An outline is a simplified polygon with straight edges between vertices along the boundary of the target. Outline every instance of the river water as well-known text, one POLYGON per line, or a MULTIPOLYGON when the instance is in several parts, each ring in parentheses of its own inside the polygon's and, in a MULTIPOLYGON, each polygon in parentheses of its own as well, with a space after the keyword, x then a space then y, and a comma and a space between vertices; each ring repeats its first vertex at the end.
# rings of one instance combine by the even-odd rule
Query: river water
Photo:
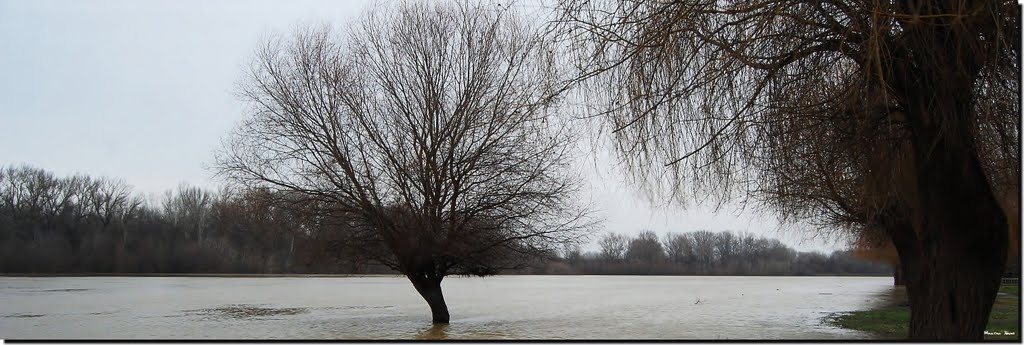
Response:
POLYGON ((431 326, 429 308, 404 277, 376 276, 362 277, 0 277, 0 338, 11 339, 450 339, 865 339, 871 335, 829 326, 822 321, 829 313, 867 309, 900 298, 889 277, 718 277, 696 276, 503 276, 483 278, 446 277, 442 285, 451 315, 451 325, 440 327, 431 326))

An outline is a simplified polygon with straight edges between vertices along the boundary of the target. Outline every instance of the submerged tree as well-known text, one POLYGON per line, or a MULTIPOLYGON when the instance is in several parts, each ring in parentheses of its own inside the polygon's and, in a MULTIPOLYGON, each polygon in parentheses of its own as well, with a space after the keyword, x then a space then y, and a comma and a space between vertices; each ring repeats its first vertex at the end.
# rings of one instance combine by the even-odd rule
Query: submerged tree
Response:
POLYGON ((580 240, 590 223, 587 210, 574 202, 580 179, 570 171, 575 140, 568 124, 553 114, 557 81, 547 40, 510 10, 468 5, 431 5, 404 3, 371 11, 344 36, 337 36, 328 28, 300 30, 288 39, 272 38, 258 52, 240 92, 254 106, 250 117, 235 132, 218 159, 221 172, 238 183, 300 194, 320 206, 317 214, 336 224, 338 249, 354 253, 404 273, 430 306, 434 323, 448 323, 449 315, 440 286, 446 275, 487 275, 526 264, 529 257, 551 254, 563 245, 580 240))
POLYGON ((1020 37, 1019 8, 1013 1, 952 1, 948 2, 763 0, 750 2, 712 1, 562 1, 561 34, 568 38, 589 91, 606 91, 605 103, 594 110, 608 119, 621 156, 650 187, 671 191, 673 197, 714 195, 723 201, 743 192, 759 196, 783 216, 845 222, 859 231, 876 231, 890 238, 899 254, 912 309, 910 337, 920 339, 981 339, 1005 264, 1008 224, 1020 224, 1016 201, 1019 191, 1019 71, 1020 37))

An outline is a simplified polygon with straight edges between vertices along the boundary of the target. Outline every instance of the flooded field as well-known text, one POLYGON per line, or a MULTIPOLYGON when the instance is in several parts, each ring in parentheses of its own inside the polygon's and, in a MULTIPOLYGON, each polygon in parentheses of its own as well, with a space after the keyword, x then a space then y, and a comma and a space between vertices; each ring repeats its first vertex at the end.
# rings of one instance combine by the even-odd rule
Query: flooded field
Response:
POLYGON ((506 276, 483 278, 448 278, 442 283, 452 319, 450 326, 432 327, 429 309, 405 277, 0 277, 0 339, 382 339, 848 339, 865 339, 871 335, 828 326, 821 321, 828 313, 866 309, 878 304, 893 303, 900 291, 891 287, 891 277, 751 277, 601 276, 506 276))

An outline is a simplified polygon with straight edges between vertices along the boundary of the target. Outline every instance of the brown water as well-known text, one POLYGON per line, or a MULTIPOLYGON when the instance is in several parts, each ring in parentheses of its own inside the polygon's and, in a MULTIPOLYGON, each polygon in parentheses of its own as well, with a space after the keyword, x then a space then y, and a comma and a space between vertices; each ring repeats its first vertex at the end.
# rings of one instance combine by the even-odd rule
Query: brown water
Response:
POLYGON ((887 277, 744 277, 664 276, 504 276, 485 278, 447 278, 442 284, 452 317, 450 326, 432 327, 428 306, 403 277, 269 277, 247 278, 190 277, 0 277, 0 339, 86 339, 109 338, 144 339, 262 339, 267 338, 336 339, 340 338, 387 339, 766 339, 864 339, 869 334, 832 327, 821 321, 830 313, 865 309, 892 302, 898 295, 887 277))

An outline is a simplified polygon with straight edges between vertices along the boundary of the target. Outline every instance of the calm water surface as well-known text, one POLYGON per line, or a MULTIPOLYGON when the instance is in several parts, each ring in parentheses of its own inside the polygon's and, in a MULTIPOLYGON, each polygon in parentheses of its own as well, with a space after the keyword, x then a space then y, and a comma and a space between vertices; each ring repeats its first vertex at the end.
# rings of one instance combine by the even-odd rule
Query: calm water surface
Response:
POLYGON ((404 277, 276 277, 256 278, 183 277, 0 277, 0 338, 85 339, 108 338, 149 339, 161 338, 222 339, 301 338, 305 339, 376 338, 526 339, 864 339, 871 335, 824 325, 821 319, 830 313, 866 309, 898 299, 899 291, 891 287, 892 278, 880 277, 530 276, 504 276, 485 278, 446 278, 442 285, 452 318, 449 327, 431 327, 429 308, 404 277))

